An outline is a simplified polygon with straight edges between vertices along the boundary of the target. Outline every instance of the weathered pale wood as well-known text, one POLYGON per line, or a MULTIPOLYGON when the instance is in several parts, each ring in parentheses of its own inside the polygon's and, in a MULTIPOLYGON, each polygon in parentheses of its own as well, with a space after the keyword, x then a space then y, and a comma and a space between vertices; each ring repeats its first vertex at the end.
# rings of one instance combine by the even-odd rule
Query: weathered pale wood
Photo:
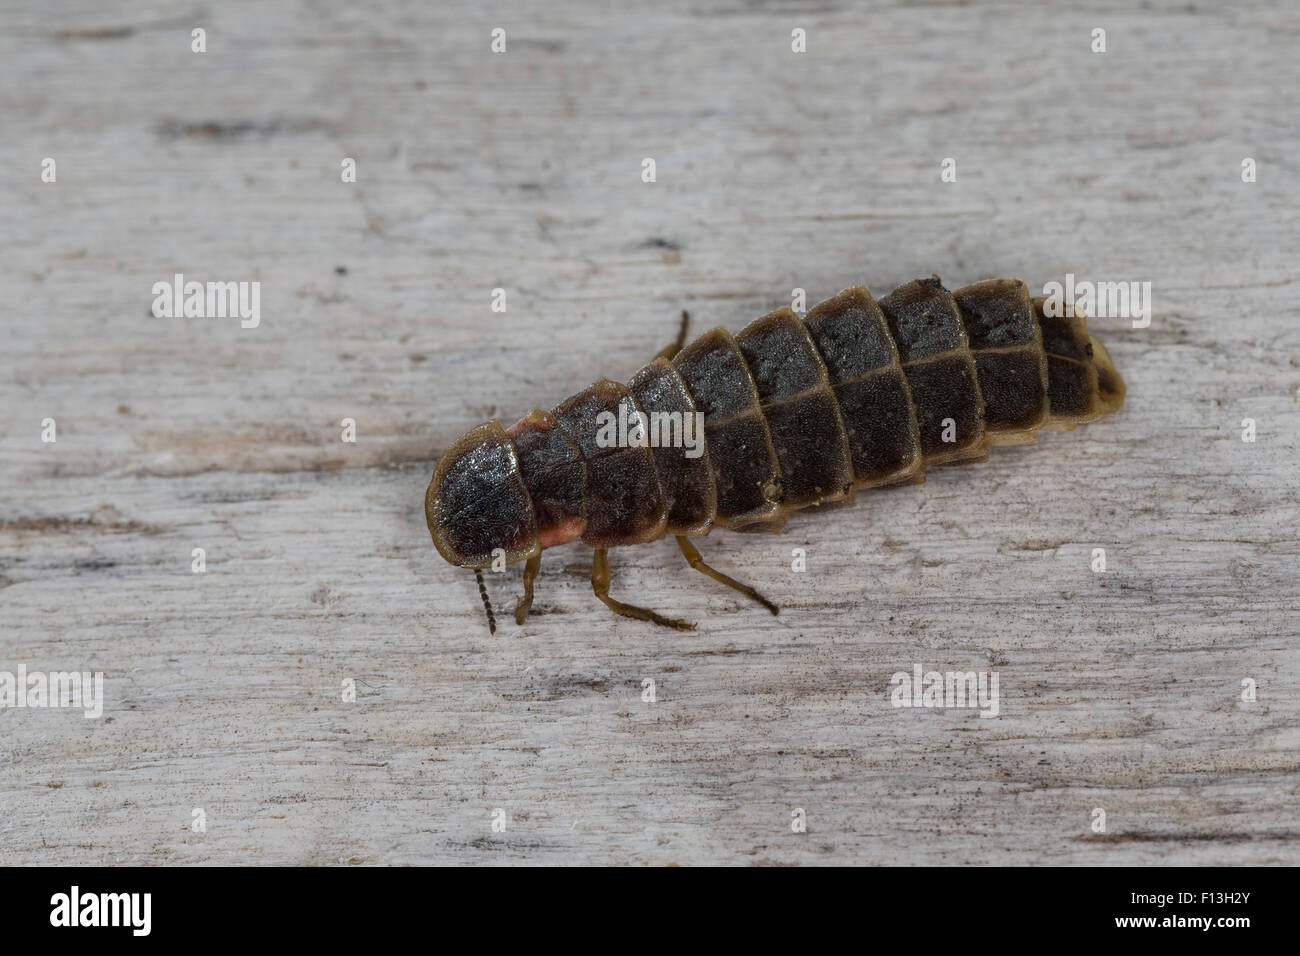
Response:
MULTIPOLYGON (((1298 863, 1297 454, 1300 323, 1296 269, 1296 14, 1273 2, 1076 12, 1065 2, 1002 6, 653 4, 619 17, 600 4, 218 4, 193 23, 164 2, 29 4, 6 0, 0 52, 4 345, 0 355, 0 668, 103 670, 108 702, 98 722, 67 711, 0 711, 0 840, 7 862, 34 863, 1298 863), (677 309, 735 330, 805 287, 810 303, 863 280, 878 292, 935 270, 952 286, 989 276, 1150 280, 1157 318, 1145 331, 1113 318, 1094 323, 1130 384, 1119 416, 859 501, 856 510, 794 519, 785 536, 713 535, 705 556, 784 605, 775 619, 683 567, 671 542, 615 553, 614 593, 701 622, 694 634, 614 618, 591 597, 582 548, 545 554, 533 619, 488 636, 471 575, 444 565, 431 548, 420 507, 434 452, 474 423, 552 404, 602 374, 625 379, 674 335, 677 309), (891 708, 888 678, 913 666, 999 671, 1002 716, 891 708), (150 318, 151 284, 178 271, 198 280, 261 280, 263 321, 150 318), (1092 27, 1107 28, 1109 53, 1089 52, 1092 27), (208 53, 189 52, 193 26, 208 29, 208 53), (488 51, 494 26, 507 29, 508 53, 488 51), (190 574, 192 548, 207 549, 207 574, 190 574), (357 444, 339 441, 342 417, 358 421, 357 444), (507 314, 488 310, 496 286, 509 290, 507 314), (808 53, 789 52, 793 28, 808 30, 808 53), (1092 808, 1106 809, 1108 834, 1090 833, 1092 808), (40 442, 42 418, 58 420, 57 444, 40 442), (958 182, 939 183, 943 158, 957 159, 958 182), (358 159, 358 183, 338 181, 347 156, 358 159), (38 179, 45 156, 57 159, 57 184, 38 179), (807 548, 808 572, 790 571, 793 547, 807 548), (807 810, 808 833, 789 831, 793 808, 807 810), (1258 160, 1258 183, 1240 181, 1245 156, 1258 160), (642 158, 657 160, 657 183, 640 182, 642 158), (188 830, 194 807, 207 810, 207 833, 188 830), (1107 573, 1089 570, 1094 547, 1107 549, 1107 573), (1242 678, 1258 681, 1258 702, 1241 701, 1242 678), (511 816, 505 834, 489 828, 496 806, 511 816), (340 701, 343 679, 358 680, 358 701, 340 701), (1258 441, 1240 441, 1242 419, 1257 421, 1258 441)), ((504 621, 518 586, 518 570, 488 582, 504 621)))

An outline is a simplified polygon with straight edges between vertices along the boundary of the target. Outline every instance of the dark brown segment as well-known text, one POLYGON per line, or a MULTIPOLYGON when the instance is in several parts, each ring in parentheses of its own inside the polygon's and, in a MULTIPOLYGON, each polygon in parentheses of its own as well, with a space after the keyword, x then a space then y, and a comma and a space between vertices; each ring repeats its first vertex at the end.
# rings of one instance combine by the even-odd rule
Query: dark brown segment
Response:
POLYGON ((585 510, 587 522, 581 540, 592 547, 602 548, 646 542, 662 536, 666 520, 666 503, 651 450, 647 447, 625 447, 617 444, 622 438, 631 436, 637 408, 625 386, 603 379, 555 407, 553 413, 561 427, 578 446, 586 463, 585 510), (626 423, 625 436, 619 436, 620 405, 626 423))
POLYGON ((922 452, 927 464, 984 457, 984 411, 976 371, 955 300, 936 277, 902 285, 879 303, 887 321, 905 371, 916 416, 922 452), (944 422, 952 419, 951 430, 944 422))
POLYGON ((936 277, 911 281, 899 287, 879 302, 899 354, 900 361, 905 367, 911 363, 947 352, 969 352, 961 320, 952 296, 936 277))
POLYGON ((844 291, 812 308, 804 322, 825 364, 844 426, 854 478, 860 488, 909 479, 919 472, 922 463, 916 420, 906 380, 883 314, 865 287, 859 286, 844 291))
POLYGON ((579 448, 549 412, 535 408, 506 432, 513 440, 524 483, 533 501, 540 543, 544 548, 574 540, 586 529, 584 497, 586 484, 586 466, 579 448))
POLYGON ((970 349, 974 351, 1040 344, 1040 333, 1027 286, 1018 279, 994 279, 971 284, 955 291, 952 295, 958 306, 970 349))
POLYGON ((1073 307, 1066 306, 1067 315, 1056 317, 1047 315, 1044 310, 1045 299, 1034 299, 1037 317, 1042 333, 1044 351, 1048 354, 1083 362, 1089 362, 1091 358, 1090 338, 1086 329, 1086 321, 1073 313, 1073 307))
POLYGON ((512 443, 498 423, 489 421, 465 434, 439 461, 425 496, 426 519, 434 542, 440 554, 452 564, 480 569, 491 565, 495 548, 504 549, 506 562, 518 561, 540 551, 530 498, 520 475, 519 464, 512 443))
POLYGON ((639 407, 649 418, 651 436, 658 434, 660 441, 653 451, 668 510, 666 534, 706 534, 712 525, 716 506, 715 482, 702 423, 696 417, 697 409, 684 382, 670 363, 662 358, 636 372, 628 384, 628 389, 639 407), (690 440, 690 448, 684 442, 665 441, 667 429, 675 429, 680 437, 690 440))
POLYGON ((721 424, 709 425, 706 418, 706 435, 711 461, 714 467, 717 498, 717 522, 725 527, 735 527, 777 517, 782 498, 782 487, 768 428, 758 411, 731 418, 721 424))
POLYGON ((860 488, 908 480, 916 474, 922 463, 915 416, 905 376, 901 369, 882 371, 836 387, 835 393, 846 429, 856 482, 860 488))
POLYGON ((834 385, 846 383, 874 371, 897 366, 900 361, 882 312, 865 286, 858 286, 846 290, 816 306, 808 312, 804 322, 827 369, 829 380, 834 385))
POLYGON ((987 440, 995 441, 1003 436, 1010 438, 1041 427, 1047 419, 1050 410, 1047 387, 1047 361, 1042 349, 1030 346, 1007 351, 975 352, 974 357, 980 390, 984 401, 987 440))
POLYGON ((1049 354, 1047 358, 1049 378, 1049 397, 1053 420, 1072 422, 1085 421, 1097 416, 1098 383, 1096 370, 1090 365, 1049 354))
POLYGON ((685 382, 697 407, 706 417, 706 425, 710 419, 721 420, 757 407, 759 401, 754 381, 732 335, 726 329, 718 328, 705 333, 684 348, 671 362, 685 382))
POLYGON ((781 471, 782 503, 793 510, 839 500, 851 495, 854 487, 854 477, 850 462, 846 437, 835 398, 829 388, 802 398, 766 407, 764 411, 781 471))
POLYGON ((983 399, 986 437, 990 442, 1009 442, 1033 440, 1032 431, 1042 426, 1050 413, 1047 391, 1048 378, 1046 358, 1041 343, 1041 335, 1027 287, 1018 279, 996 279, 973 284, 953 292, 974 359, 979 387, 983 399))
POLYGON ((781 475, 766 421, 762 415, 756 386, 736 342, 729 332, 720 328, 709 331, 682 350, 673 360, 673 365, 683 379, 698 409, 705 414, 705 431, 717 494, 716 521, 728 528, 777 517, 781 499, 781 475))
POLYGON ((761 405, 765 405, 816 389, 829 387, 827 372, 804 325, 790 308, 784 308, 756 319, 736 336, 736 341, 753 378, 761 405))
POLYGON ((845 431, 824 365, 804 325, 788 307, 756 320, 735 338, 754 378, 781 472, 784 508, 796 509, 841 499, 853 491, 853 476, 845 431))
POLYGON ((1092 360, 1092 346, 1084 317, 1075 315, 1073 306, 1065 303, 1063 316, 1046 315, 1046 299, 1039 297, 1032 300, 1036 318, 1041 328, 1048 372, 1048 391, 1052 424, 1067 425, 1092 420, 1100 414, 1100 386, 1097 369, 1092 360))
POLYGON ((969 356, 946 356, 910 365, 906 370, 924 453, 929 461, 939 462, 982 454, 982 417, 975 369, 969 356), (956 439, 952 443, 942 440, 945 429, 956 439), (944 424, 947 419, 952 419, 952 426, 944 424))

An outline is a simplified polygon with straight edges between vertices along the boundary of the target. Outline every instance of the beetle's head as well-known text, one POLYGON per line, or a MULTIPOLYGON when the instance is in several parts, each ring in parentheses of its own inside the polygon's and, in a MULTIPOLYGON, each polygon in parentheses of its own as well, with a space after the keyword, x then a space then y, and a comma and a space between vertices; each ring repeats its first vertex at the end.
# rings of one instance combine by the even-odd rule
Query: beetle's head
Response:
POLYGON ((538 551, 538 538, 532 501, 523 481, 513 443, 498 422, 487 422, 465 434, 439 460, 425 496, 426 521, 438 552, 449 562, 462 567, 486 568, 503 555, 506 564, 523 560, 538 551))

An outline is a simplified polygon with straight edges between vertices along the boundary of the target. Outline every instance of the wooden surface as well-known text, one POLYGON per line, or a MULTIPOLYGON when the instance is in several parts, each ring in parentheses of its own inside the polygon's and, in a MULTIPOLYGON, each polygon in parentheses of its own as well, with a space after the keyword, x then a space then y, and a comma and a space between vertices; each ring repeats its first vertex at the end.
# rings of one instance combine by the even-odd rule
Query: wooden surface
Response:
MULTIPOLYGON (((0 670, 102 670, 107 700, 102 720, 63 710, 0 710, 0 841, 8 863, 1271 864, 1300 862, 1297 456, 1300 390, 1295 14, 1271 3, 975 6, 665 2, 617 16, 603 4, 225 3, 184 10, 159 2, 28 4, 4 0, 0 50, 4 345, 0 352, 0 670), (435 454, 473 424, 551 405, 602 375, 624 380, 673 336, 677 309, 734 331, 804 287, 811 303, 859 281, 879 292, 934 271, 951 286, 991 276, 1151 281, 1156 317, 1146 330, 1117 317, 1092 323, 1129 383, 1129 402, 1117 417, 932 475, 924 485, 862 496, 856 510, 796 518, 784 536, 713 534, 705 556, 782 604, 775 619, 685 568, 671 542, 614 552, 614 594, 699 621, 692 634, 616 618, 590 595, 589 552, 574 544, 545 554, 533 619, 487 634, 472 576, 440 561, 420 509, 435 454), (1002 714, 892 708, 890 675, 924 668, 999 672, 1002 714), (151 285, 178 272, 201 281, 261 281, 261 321, 153 318, 151 285), (492 28, 507 29, 507 53, 489 51, 492 28), (791 29, 807 30, 808 53, 791 53, 791 29), (194 26, 207 29, 207 53, 189 51, 194 26), (1090 52, 1092 28, 1107 29, 1107 53, 1090 52), (357 183, 340 182, 342 158, 357 159, 357 183), (957 183, 939 182, 944 157, 957 159, 957 183), (507 289, 507 313, 489 310, 492 288, 507 289), (57 183, 40 182, 42 158, 57 160, 57 183), (357 420, 356 444, 340 441, 342 418, 357 420), (807 549, 807 573, 790 570, 793 547, 807 549), (1242 183, 1242 158, 1257 160, 1258 182, 1242 183), (57 443, 41 442, 43 418, 57 420, 57 443), (195 547, 206 549, 207 573, 190 573, 195 547), (793 809, 807 811, 807 833, 790 832, 793 809), (644 157, 656 159, 657 182, 640 181, 644 157)), ((503 620, 519 587, 518 568, 487 582, 503 620)))

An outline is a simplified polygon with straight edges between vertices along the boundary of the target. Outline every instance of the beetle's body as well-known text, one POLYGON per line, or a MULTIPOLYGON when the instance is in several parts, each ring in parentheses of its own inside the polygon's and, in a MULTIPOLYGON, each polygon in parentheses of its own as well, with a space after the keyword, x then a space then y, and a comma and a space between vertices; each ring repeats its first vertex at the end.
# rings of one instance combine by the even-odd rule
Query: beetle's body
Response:
MULTIPOLYGON (((735 337, 719 327, 637 371, 626 387, 604 379, 547 412, 534 410, 508 430, 492 421, 468 433, 440 460, 426 495, 426 517, 438 551, 451 563, 481 570, 503 555, 507 562, 529 560, 528 599, 542 549, 580 539, 597 550, 597 566, 605 549, 676 536, 692 565, 770 605, 747 588, 706 567, 684 536, 706 534, 715 526, 746 531, 780 529, 791 512, 820 505, 851 504, 857 489, 924 480, 927 465, 985 459, 987 445, 1032 442, 1039 428, 1068 428, 1119 408, 1125 387, 1103 347, 1089 335, 1082 316, 1049 317, 1020 280, 988 280, 949 293, 936 278, 908 283, 877 303, 861 285, 815 306, 802 321, 788 308, 759 318, 735 337), (703 416, 703 451, 641 441, 610 447, 601 430, 612 418, 635 419, 640 412, 643 424, 654 416, 703 416)), ((682 626, 646 611, 633 615, 682 626)))

